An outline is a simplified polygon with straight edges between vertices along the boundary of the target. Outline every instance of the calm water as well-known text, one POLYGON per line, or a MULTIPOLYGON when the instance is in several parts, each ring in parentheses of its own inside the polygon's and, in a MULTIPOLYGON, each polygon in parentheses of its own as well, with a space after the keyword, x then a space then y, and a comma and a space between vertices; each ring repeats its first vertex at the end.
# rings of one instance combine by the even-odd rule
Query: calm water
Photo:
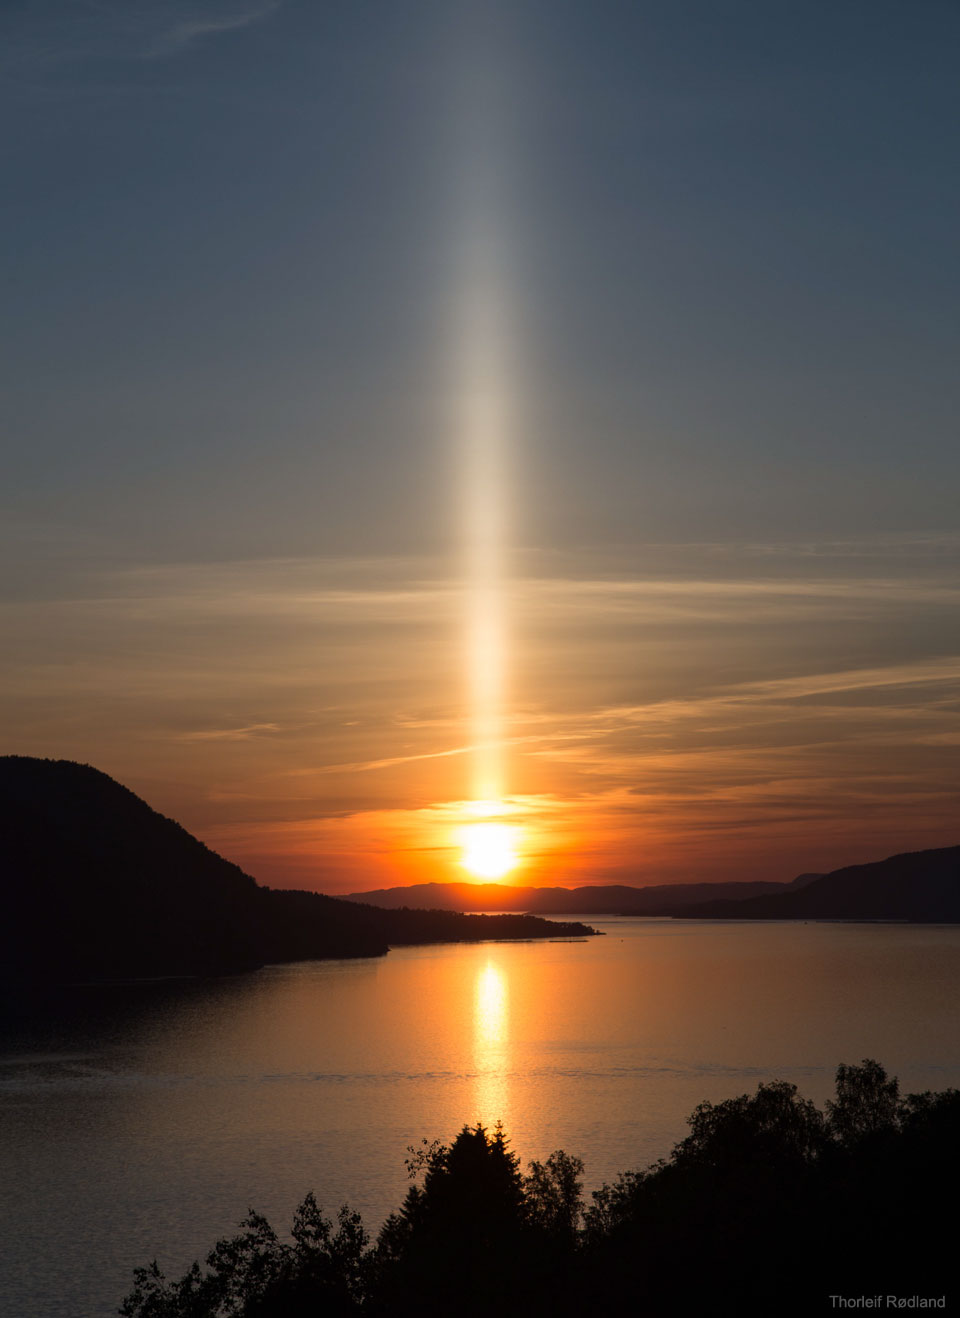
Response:
POLYGON ((561 1147, 586 1159, 589 1186, 670 1152, 695 1104, 752 1090, 764 1078, 789 1078, 820 1103, 830 1094, 836 1064, 876 1056, 907 1090, 960 1086, 960 927, 804 924, 742 924, 600 919, 606 938, 545 943, 462 945, 406 949, 377 960, 298 964, 224 981, 85 994, 66 1020, 5 1032, 0 1055, 0 1226, 3 1310, 23 1318, 93 1318, 114 1313, 136 1266, 156 1257, 175 1276, 254 1206, 284 1229, 297 1202, 312 1187, 329 1212, 348 1200, 373 1228, 404 1196, 406 1147, 424 1137, 450 1139, 464 1123, 503 1121, 524 1163, 561 1147))

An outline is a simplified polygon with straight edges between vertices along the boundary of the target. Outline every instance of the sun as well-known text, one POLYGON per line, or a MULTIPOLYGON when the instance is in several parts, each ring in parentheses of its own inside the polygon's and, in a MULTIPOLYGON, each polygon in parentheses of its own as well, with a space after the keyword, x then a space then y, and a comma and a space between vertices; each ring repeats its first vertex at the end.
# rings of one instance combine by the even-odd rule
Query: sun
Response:
POLYGON ((519 830, 510 824, 490 822, 479 822, 466 825, 459 831, 463 852, 461 865, 478 878, 497 879, 509 873, 518 863, 519 830))

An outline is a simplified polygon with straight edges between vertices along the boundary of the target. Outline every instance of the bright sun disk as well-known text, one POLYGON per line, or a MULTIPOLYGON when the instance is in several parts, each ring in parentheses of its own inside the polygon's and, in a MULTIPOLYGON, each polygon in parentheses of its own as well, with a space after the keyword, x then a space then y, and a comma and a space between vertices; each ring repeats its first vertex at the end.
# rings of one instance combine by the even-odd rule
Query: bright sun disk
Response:
POLYGON ((461 831, 461 841, 463 849, 461 864, 475 876, 490 879, 501 878, 518 864, 518 830, 508 823, 479 822, 464 826, 461 831))

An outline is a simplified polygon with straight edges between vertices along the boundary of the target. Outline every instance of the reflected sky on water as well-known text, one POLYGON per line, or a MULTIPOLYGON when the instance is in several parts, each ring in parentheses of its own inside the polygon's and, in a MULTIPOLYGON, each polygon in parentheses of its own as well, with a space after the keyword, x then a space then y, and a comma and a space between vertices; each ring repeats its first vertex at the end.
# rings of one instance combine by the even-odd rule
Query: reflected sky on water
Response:
POLYGON ((561 1148, 585 1158, 588 1187, 669 1153, 695 1104, 753 1090, 760 1080, 785 1077, 821 1104, 831 1091, 836 1064, 874 1056, 910 1090, 960 1085, 960 928, 940 926, 703 923, 659 920, 601 920, 606 937, 588 940, 401 948, 382 959, 298 964, 225 980, 77 992, 52 1015, 17 1020, 6 1030, 0 1055, 0 1177, 4 1186, 0 1225, 7 1243, 0 1285, 21 1318, 109 1315, 129 1286, 131 1269, 155 1257, 174 1276, 255 1207, 284 1229, 296 1204, 311 1187, 329 1214, 347 1200, 374 1228, 404 1197, 406 1148, 424 1138, 450 1140, 464 1124, 502 1122, 523 1163, 561 1148))

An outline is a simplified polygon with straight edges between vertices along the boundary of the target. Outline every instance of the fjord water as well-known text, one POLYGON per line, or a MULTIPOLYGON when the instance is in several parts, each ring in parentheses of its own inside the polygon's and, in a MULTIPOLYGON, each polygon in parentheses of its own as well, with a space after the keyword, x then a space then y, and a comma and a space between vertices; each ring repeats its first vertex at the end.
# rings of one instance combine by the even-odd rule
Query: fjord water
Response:
POLYGON ((111 1315, 130 1285, 132 1268, 157 1257, 168 1275, 177 1275, 254 1206, 284 1231, 296 1204, 311 1187, 328 1214, 348 1200, 372 1229, 403 1199, 406 1146, 436 1137, 448 1141, 464 1123, 502 1121, 524 1163, 560 1147, 585 1158, 588 1188, 669 1153, 695 1104, 753 1090, 760 1080, 787 1078, 820 1103, 830 1095, 836 1064, 874 1056, 899 1077, 904 1091, 960 1085, 960 926, 783 924, 601 919, 592 922, 606 936, 587 940, 449 945, 401 949, 379 959, 295 964, 223 980, 78 991, 58 1014, 13 1025, 0 1040, 0 1230, 4 1242, 0 1288, 10 1312, 29 1318, 111 1315))

